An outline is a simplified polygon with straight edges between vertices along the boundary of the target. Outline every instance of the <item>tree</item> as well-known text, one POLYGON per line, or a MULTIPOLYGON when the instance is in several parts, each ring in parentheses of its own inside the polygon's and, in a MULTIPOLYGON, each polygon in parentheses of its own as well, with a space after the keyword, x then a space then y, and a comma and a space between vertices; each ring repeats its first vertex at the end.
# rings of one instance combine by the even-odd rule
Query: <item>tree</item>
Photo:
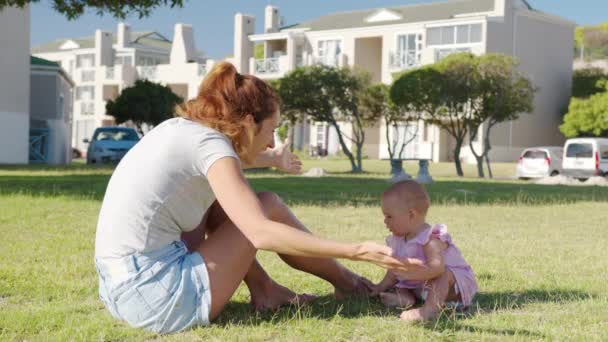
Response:
POLYGON ((497 54, 487 54, 478 58, 479 61, 477 65, 480 84, 480 98, 475 102, 476 112, 469 121, 469 145, 472 153, 476 159, 479 177, 484 178, 483 160, 486 160, 489 175, 492 179, 492 174, 489 157, 491 130, 498 123, 515 120, 519 117, 519 113, 533 113, 533 104, 535 89, 530 81, 517 70, 518 63, 513 57, 497 54), (473 143, 476 139, 480 126, 485 123, 484 141, 481 145, 482 151, 478 154, 473 143))
POLYGON ((405 122, 418 121, 420 117, 419 112, 411 111, 409 106, 399 106, 392 101, 390 97, 390 87, 384 84, 377 84, 367 88, 361 98, 361 110, 367 112, 369 117, 378 116, 384 119, 385 125, 385 135, 389 155, 392 175, 396 176, 404 173, 402 160, 404 151, 406 146, 417 137, 417 131, 410 137, 407 129, 399 129, 400 125, 405 122), (390 139, 392 129, 394 139, 390 139))
POLYGON ((572 98, 568 112, 564 117, 564 122, 560 127, 561 132, 568 138, 583 136, 597 136, 608 137, 608 85, 606 91, 592 96, 586 99, 582 99, 572 98))
POLYGON ((590 68, 586 68, 573 71, 572 96, 578 98, 587 98, 590 96, 605 90, 601 83, 608 80, 608 73, 604 72, 604 69, 592 67, 590 68))
MULTIPOLYGON (((136 14, 140 19, 149 16, 150 12, 157 7, 169 5, 171 8, 178 7, 183 7, 183 0, 129 0, 125 1, 121 0, 51 0, 52 6, 56 11, 65 16, 70 20, 78 18, 84 13, 85 9, 89 8, 95 11, 98 16, 107 13, 115 17, 123 19, 130 14, 136 14)), ((40 0, 0 0, 0 10, 8 6, 16 6, 22 8, 27 4, 40 2, 40 0)))
POLYGON ((473 117, 477 114, 475 106, 480 93, 480 89, 479 74, 477 70, 477 65, 478 61, 475 56, 469 53, 456 53, 448 56, 433 66, 441 75, 439 94, 439 98, 441 107, 437 110, 426 113, 428 117, 425 121, 438 126, 442 128, 450 134, 455 140, 455 146, 453 152, 453 156, 457 173, 461 177, 464 175, 460 159, 460 153, 466 137, 471 126, 471 121, 477 119, 473 117))
POLYGON ((366 112, 361 112, 359 107, 361 94, 369 84, 371 78, 367 74, 347 68, 340 69, 321 65, 315 65, 295 69, 280 79, 275 87, 281 99, 283 111, 290 113, 298 113, 317 122, 326 122, 336 130, 340 145, 344 154, 350 159, 352 172, 362 172, 362 149, 365 138, 364 128, 369 122, 373 122, 378 117, 368 117, 366 112), (345 132, 339 122, 347 122, 351 124, 352 132, 345 132), (355 144, 355 156, 346 143, 347 138, 355 144))
POLYGON ((137 80, 132 87, 125 88, 117 98, 113 101, 111 100, 106 103, 106 114, 115 117, 117 124, 123 123, 130 120, 135 124, 139 132, 143 135, 142 124, 146 123, 154 126, 172 117, 176 106, 183 101, 180 97, 173 93, 169 87, 146 80, 137 80))

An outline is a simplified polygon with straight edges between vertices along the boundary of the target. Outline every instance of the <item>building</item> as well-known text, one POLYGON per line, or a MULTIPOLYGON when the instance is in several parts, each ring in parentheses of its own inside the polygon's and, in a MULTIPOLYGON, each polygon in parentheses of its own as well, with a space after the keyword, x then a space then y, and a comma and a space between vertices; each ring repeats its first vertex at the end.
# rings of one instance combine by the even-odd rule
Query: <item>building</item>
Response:
POLYGON ((30 38, 30 16, 29 5, 22 9, 7 7, 0 11, 0 45, 3 47, 0 54, 0 164, 27 164, 29 144, 30 68, 29 46, 30 38))
POLYGON ((167 85, 178 95, 185 99, 195 97, 199 85, 207 70, 213 65, 213 61, 205 58, 195 47, 192 26, 184 24, 176 24, 174 28, 174 38, 170 40, 156 32, 131 32, 130 26, 119 22, 116 34, 97 29, 92 37, 60 39, 32 48, 32 55, 59 63, 73 79, 76 85, 73 102, 74 113, 72 139, 72 145, 82 151, 86 151, 86 145, 82 140, 90 138, 97 127, 116 124, 113 117, 105 115, 105 102, 116 98, 124 88, 131 86, 138 79, 146 79, 167 85))
POLYGON ((31 56, 30 89, 30 142, 29 163, 43 163, 56 165, 69 164, 72 160, 72 91, 74 83, 64 70, 57 63, 31 56))
MULTIPOLYGON (((558 128, 561 121, 561 112, 567 105, 570 98, 573 54, 574 23, 533 9, 526 0, 453 0, 395 7, 335 13, 294 25, 281 27, 278 7, 266 6, 265 13, 264 32, 255 34, 255 18, 240 13, 235 15, 234 62, 240 72, 252 74, 267 80, 277 79, 299 66, 321 63, 332 66, 345 66, 361 68, 370 72, 373 81, 390 84, 394 73, 436 62, 452 53, 468 51, 475 54, 500 53, 516 57, 520 62, 520 69, 539 89, 534 102, 535 111, 529 115, 521 115, 517 121, 500 124, 493 128, 491 158, 495 161, 514 161, 523 148, 538 145, 562 145, 564 140, 558 128), (253 53, 255 44, 264 44, 264 58, 256 59, 253 53)), ((418 133, 405 155, 410 158, 427 158, 436 161, 451 161, 454 141, 447 133, 436 127, 419 122, 412 127, 400 128, 418 133)), ((296 145, 318 147, 331 153, 339 150, 335 131, 324 124, 299 124, 294 135, 296 145)), ((371 158, 388 158, 385 136, 382 122, 366 130, 365 154, 371 158)), ((473 163, 474 159, 467 146, 461 153, 462 159, 473 163)), ((483 133, 478 135, 478 145, 483 139, 483 133)))

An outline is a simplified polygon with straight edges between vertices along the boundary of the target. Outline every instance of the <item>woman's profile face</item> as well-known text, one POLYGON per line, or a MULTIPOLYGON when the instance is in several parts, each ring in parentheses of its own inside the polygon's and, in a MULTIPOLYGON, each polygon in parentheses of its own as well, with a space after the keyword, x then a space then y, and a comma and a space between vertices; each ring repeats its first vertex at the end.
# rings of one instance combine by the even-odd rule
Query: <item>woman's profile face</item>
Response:
POLYGON ((259 124, 257 126, 256 132, 253 139, 252 144, 250 151, 252 155, 257 157, 260 153, 264 151, 268 148, 274 148, 275 144, 274 139, 274 133, 279 124, 280 116, 278 110, 274 115, 264 120, 259 124))

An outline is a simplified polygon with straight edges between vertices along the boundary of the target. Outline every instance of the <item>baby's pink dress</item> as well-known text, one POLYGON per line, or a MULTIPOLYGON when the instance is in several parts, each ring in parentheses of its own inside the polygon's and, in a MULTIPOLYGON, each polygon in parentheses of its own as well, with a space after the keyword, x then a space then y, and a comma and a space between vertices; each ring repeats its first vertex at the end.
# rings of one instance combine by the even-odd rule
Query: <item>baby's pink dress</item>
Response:
MULTIPOLYGON (((405 238, 391 235, 386 238, 387 245, 392 248, 394 257, 407 258, 416 258, 426 262, 426 257, 424 253, 423 246, 427 244, 431 238, 436 238, 448 244, 448 247, 443 252, 444 263, 447 270, 451 271, 456 281, 455 287, 456 293, 460 294, 462 301, 461 305, 470 306, 473 297, 477 291, 477 284, 474 272, 468 263, 467 264, 458 248, 454 245, 445 225, 437 224, 422 231, 408 242, 405 238)), ((402 279, 398 276, 399 281, 395 287, 416 290, 423 290, 425 281, 415 281, 402 279)))

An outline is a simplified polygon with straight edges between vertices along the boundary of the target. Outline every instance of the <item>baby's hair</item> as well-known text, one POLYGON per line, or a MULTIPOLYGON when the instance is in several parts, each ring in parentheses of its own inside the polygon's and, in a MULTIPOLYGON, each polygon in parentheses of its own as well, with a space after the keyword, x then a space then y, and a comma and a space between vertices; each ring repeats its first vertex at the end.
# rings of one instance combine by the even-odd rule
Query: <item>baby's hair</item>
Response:
POLYGON ((392 184, 389 188, 385 190, 383 195, 384 197, 391 196, 397 196, 398 200, 406 207, 410 209, 417 209, 422 215, 426 215, 427 212, 430 205, 429 195, 423 186, 415 181, 411 180, 405 180, 392 184))

